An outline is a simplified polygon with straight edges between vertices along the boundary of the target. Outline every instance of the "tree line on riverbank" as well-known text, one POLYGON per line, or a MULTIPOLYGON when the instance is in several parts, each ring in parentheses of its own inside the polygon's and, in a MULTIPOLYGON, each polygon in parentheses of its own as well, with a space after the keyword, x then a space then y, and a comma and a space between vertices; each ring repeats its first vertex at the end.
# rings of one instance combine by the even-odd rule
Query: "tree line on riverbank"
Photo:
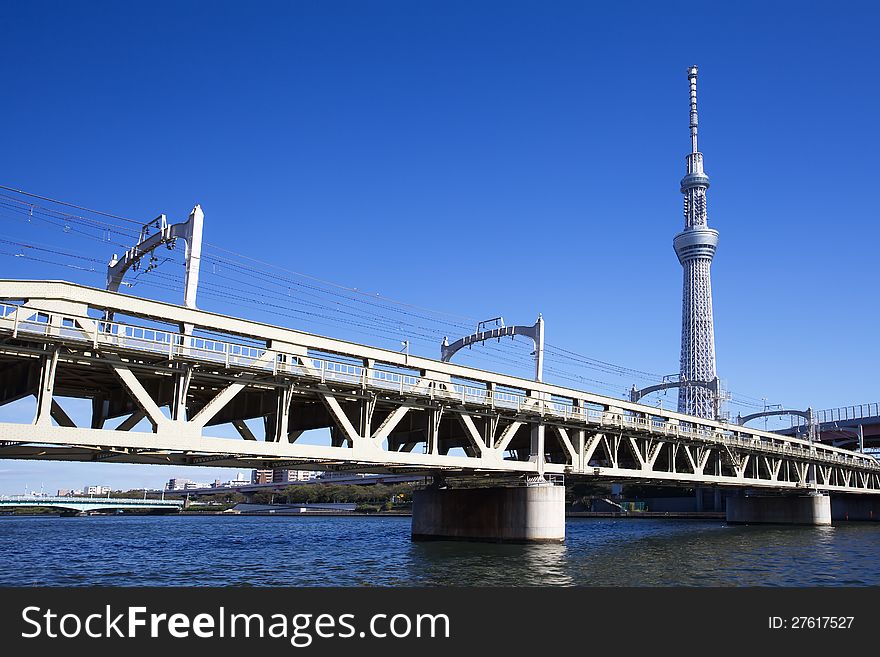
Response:
POLYGON ((405 483, 391 485, 381 484, 359 485, 323 483, 321 484, 291 485, 278 493, 261 492, 254 494, 250 500, 256 503, 345 503, 368 504, 404 504, 412 502, 412 495, 415 488, 413 484, 405 483))

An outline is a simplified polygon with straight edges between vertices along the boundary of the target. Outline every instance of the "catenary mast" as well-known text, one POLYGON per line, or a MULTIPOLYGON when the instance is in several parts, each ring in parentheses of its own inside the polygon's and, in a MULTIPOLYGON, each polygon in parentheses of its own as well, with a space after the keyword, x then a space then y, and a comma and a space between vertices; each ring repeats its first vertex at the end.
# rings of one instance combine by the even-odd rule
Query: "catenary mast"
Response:
POLYGON ((705 387, 688 386, 687 382, 696 381, 710 383, 716 380, 716 368, 710 267, 718 243, 718 231, 708 228, 706 194, 710 181, 703 169, 703 154, 699 152, 697 138, 698 128, 696 87, 697 67, 692 65, 688 70, 690 89, 690 118, 691 152, 686 156, 687 173, 680 183, 680 189, 684 197, 685 229, 674 238, 673 245, 683 269, 683 282, 680 378, 683 385, 679 388, 678 411, 705 418, 714 418, 716 414, 717 393, 705 387))

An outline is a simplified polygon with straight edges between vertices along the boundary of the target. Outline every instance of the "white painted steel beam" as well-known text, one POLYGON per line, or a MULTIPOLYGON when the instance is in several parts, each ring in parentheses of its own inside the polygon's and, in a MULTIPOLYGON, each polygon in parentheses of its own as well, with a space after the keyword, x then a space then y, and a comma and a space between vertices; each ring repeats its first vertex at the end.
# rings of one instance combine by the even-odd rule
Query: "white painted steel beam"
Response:
POLYGON ((186 423, 192 426, 200 428, 204 427, 240 392, 250 383, 252 382, 254 377, 247 375, 242 375, 240 381, 232 383, 216 394, 192 419, 186 423))
POLYGON ((122 361, 115 357, 108 356, 107 359, 110 366, 119 378, 136 403, 155 426, 161 426, 166 423, 166 419, 159 407, 128 367, 122 361))
POLYGON ((378 447, 382 444, 394 430, 403 418, 411 409, 411 407, 405 406, 397 406, 388 416, 372 436, 372 440, 378 447))
POLYGON ((477 455, 482 456, 486 450, 486 446, 472 418, 465 413, 459 412, 457 414, 460 424, 465 429, 465 434, 473 448, 476 450, 477 455))
POLYGON ((559 438, 560 442, 568 454, 571 464, 576 465, 578 461, 578 454, 575 449, 570 440, 567 431, 562 427, 558 425, 553 425, 559 438))
POLYGON ((51 411, 53 399, 56 372, 60 349, 56 347, 52 351, 50 355, 42 358, 37 396, 36 415, 34 419, 34 424, 51 424, 51 411))
POLYGON ((340 430, 342 430, 352 447, 360 442, 361 437, 333 394, 327 392, 320 394, 320 398, 329 412, 332 418, 340 430))

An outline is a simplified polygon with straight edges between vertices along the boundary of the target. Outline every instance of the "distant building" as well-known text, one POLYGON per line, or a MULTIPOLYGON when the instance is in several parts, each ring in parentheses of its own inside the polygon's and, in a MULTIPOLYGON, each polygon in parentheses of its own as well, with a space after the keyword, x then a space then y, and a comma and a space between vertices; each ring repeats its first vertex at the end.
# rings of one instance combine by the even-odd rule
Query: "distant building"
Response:
POLYGON ((212 485, 204 482, 198 482, 183 478, 171 478, 164 489, 168 491, 183 490, 189 490, 206 488, 210 488, 212 485))
POLYGON ((251 480, 251 484, 265 484, 273 482, 273 470, 269 469, 256 469, 252 471, 251 480))
MULTIPOLYGON (((272 477, 270 481, 274 483, 301 482, 313 480, 317 479, 320 473, 316 471, 306 470, 280 469, 276 469, 272 471, 272 477)), ((270 483, 268 481, 264 483, 270 483)))
POLYGON ((222 484, 223 487, 234 487, 246 485, 251 483, 249 479, 245 478, 244 473, 240 472, 236 474, 236 478, 222 484))
POLYGON ((87 486, 83 488, 83 495, 94 496, 108 495, 111 491, 110 486, 104 486, 97 485, 93 486, 87 486))
POLYGON ((75 491, 74 491, 70 489, 62 488, 63 489, 58 489, 57 494, 58 497, 68 497, 74 495, 75 491))

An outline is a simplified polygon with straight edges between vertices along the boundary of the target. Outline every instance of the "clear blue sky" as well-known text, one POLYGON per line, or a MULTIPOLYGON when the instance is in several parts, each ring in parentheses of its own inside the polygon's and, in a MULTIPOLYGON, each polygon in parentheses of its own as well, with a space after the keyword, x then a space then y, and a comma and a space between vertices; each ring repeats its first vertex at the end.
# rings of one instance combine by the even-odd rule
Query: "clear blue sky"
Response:
MULTIPOLYGON (((880 93, 877 76, 880 6, 873 2, 742 2, 736 3, 648 2, 322 2, 35 2, 7 4, 0 53, 5 64, 0 184, 146 221, 163 212, 176 222, 199 202, 206 214, 205 239, 218 246, 360 290, 475 320, 503 315, 508 322, 530 323, 543 312, 549 343, 603 360, 661 375, 678 371, 681 273, 670 242, 683 225, 679 184, 689 146, 686 66, 699 65, 700 143, 711 180, 708 219, 721 237, 713 272, 718 372, 732 391, 752 400, 820 408, 877 400, 878 172, 880 93)), ((171 475, 212 480, 218 470, 0 461, 0 492, 109 482, 113 487, 159 485, 171 475)), ((115 248, 45 225, 2 216, 0 234, 106 260, 115 248)), ((201 296, 200 307, 396 348, 398 335, 353 335, 348 325, 312 325, 295 314, 274 315, 215 296, 201 296)), ((2 277, 61 278, 101 286, 104 275, 3 255, 2 277)), ((528 346, 516 345, 510 371, 528 373, 528 346)), ((177 300, 176 294, 145 285, 131 293, 177 300)), ((502 369, 473 351, 461 361, 502 369)), ((632 381, 614 379, 605 393, 621 394, 632 381)), ((583 370, 583 376, 606 382, 601 372, 583 370)), ((433 347, 414 344, 414 350, 433 356, 433 347)))

